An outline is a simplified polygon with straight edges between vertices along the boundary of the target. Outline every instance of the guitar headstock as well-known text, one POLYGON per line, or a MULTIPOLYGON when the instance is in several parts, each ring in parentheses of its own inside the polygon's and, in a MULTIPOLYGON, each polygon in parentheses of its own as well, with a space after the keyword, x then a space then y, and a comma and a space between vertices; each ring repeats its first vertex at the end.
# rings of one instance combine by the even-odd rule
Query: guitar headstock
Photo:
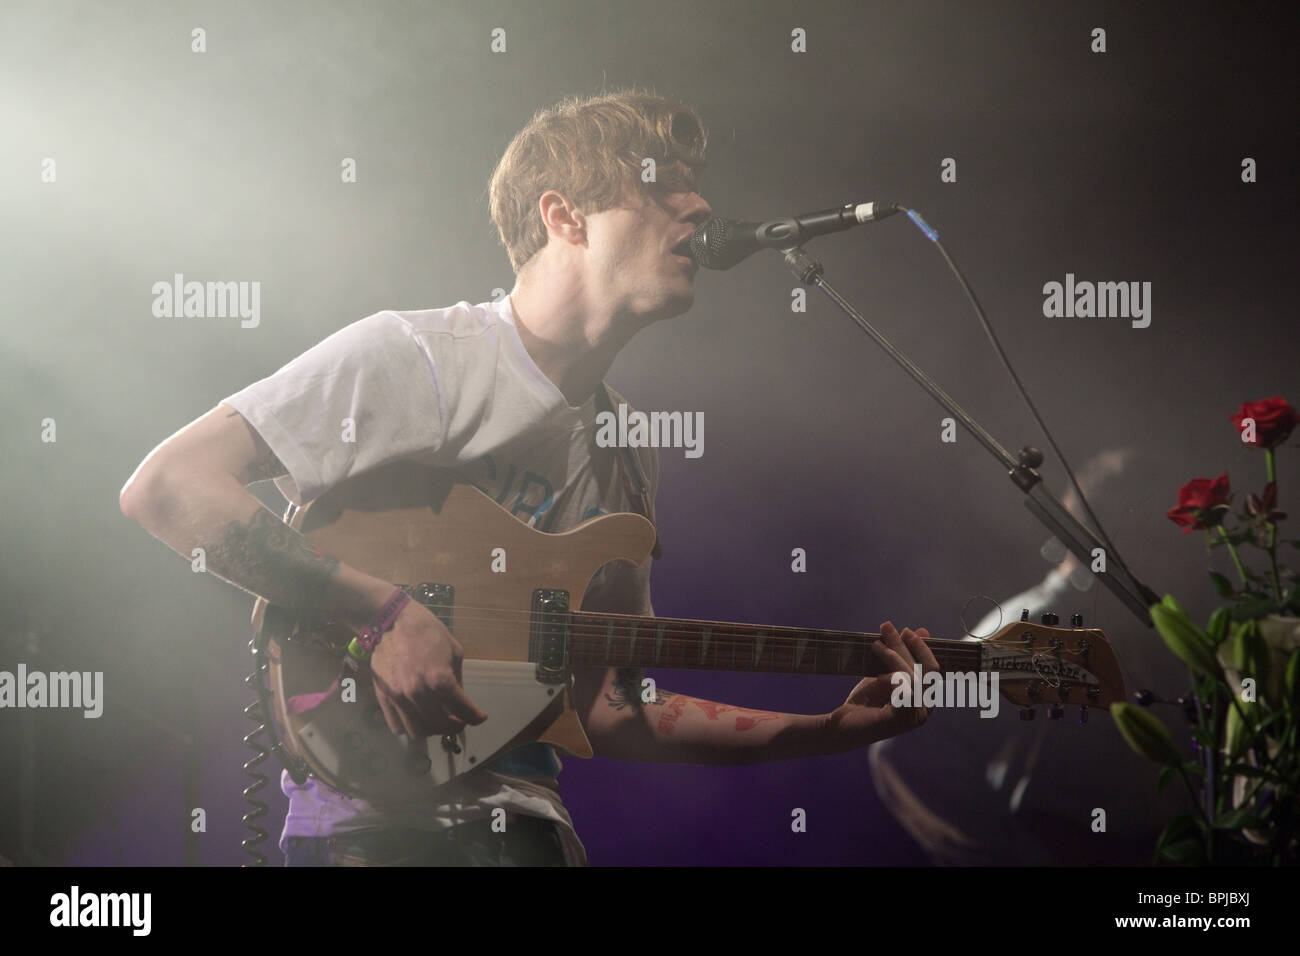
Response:
POLYGON ((1056 614, 1043 614, 1039 624, 1028 622, 1027 611, 1020 621, 1006 625, 991 637, 981 642, 981 668, 999 673, 999 688, 1003 696, 1020 706, 1022 719, 1033 719, 1038 704, 1046 705, 1049 719, 1061 719, 1067 706, 1079 706, 1079 721, 1086 721, 1088 708, 1108 708, 1113 703, 1126 701, 1127 694, 1119 663, 1105 634, 1099 629, 1083 627, 1081 615, 1074 615, 1070 627, 1060 627, 1056 614))

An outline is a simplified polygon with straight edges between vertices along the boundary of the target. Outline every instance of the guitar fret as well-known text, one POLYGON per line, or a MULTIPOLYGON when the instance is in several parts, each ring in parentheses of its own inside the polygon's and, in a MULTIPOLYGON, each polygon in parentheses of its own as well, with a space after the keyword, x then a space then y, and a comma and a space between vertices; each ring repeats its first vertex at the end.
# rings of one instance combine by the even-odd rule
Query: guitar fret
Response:
POLYGON ((712 628, 704 628, 702 631, 702 637, 699 660, 702 665, 705 660, 711 638, 712 628))
POLYGON ((753 662, 751 666, 752 671, 757 669, 764 645, 769 635, 762 633, 755 635, 755 640, 753 662))
POLYGON ((801 666, 806 651, 808 640, 806 636, 800 635, 795 642, 795 668, 797 669, 801 666))
POLYGON ((667 625, 664 623, 659 623, 656 628, 656 632, 654 656, 654 661, 657 665, 660 660, 661 656, 664 633, 667 625))
POLYGON ((639 622, 633 622, 630 633, 627 654, 627 663, 632 664, 634 657, 634 649, 637 637, 637 633, 639 626, 639 622))
POLYGON ((612 643, 614 627, 614 621, 611 617, 606 623, 605 650, 605 659, 603 663, 607 664, 612 662, 612 643))
POLYGON ((852 645, 845 642, 840 654, 839 667, 840 674, 845 671, 852 655, 853 649, 852 645))

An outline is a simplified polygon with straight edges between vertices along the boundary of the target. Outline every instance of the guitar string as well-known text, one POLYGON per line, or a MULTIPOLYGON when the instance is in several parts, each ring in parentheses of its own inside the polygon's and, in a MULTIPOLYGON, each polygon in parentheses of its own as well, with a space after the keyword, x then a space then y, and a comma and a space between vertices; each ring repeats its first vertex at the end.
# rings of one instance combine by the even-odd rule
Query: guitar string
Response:
MULTIPOLYGON (((692 653, 712 644, 715 660, 729 652, 734 662, 738 655, 750 653, 757 645, 753 638, 724 631, 707 636, 674 630, 670 623, 685 619, 649 618, 655 625, 636 623, 610 625, 607 621, 588 619, 574 622, 569 648, 593 653, 608 640, 638 636, 657 641, 658 624, 664 624, 664 639, 672 641, 677 647, 669 649, 670 659, 677 656, 673 651, 679 649, 692 653)), ((805 638, 814 652, 823 649, 841 654, 847 649, 850 655, 880 641, 881 635, 865 633, 856 637, 850 632, 826 632, 848 635, 841 639, 810 636, 805 638)), ((967 662, 978 667, 980 662, 979 643, 932 638, 926 644, 945 657, 950 665, 967 662)), ((531 613, 504 609, 482 608, 494 614, 462 615, 453 620, 453 625, 486 621, 492 623, 523 623, 523 618, 531 618, 531 613), (514 616, 515 622, 502 622, 500 618, 514 616)), ((779 633, 784 628, 761 628, 769 638, 797 641, 798 631, 779 633)), ((505 626, 492 629, 488 633, 507 633, 512 629, 505 626)), ((784 648, 778 643, 773 643, 773 657, 784 648)), ((604 612, 574 612, 580 614, 599 614, 604 612)), ((699 624, 688 622, 690 628, 699 628, 699 624)), ((723 628, 743 625, 729 625, 718 622, 723 628)))
MULTIPOLYGON (((673 640, 698 640, 753 639, 760 635, 768 638, 803 639, 825 647, 861 646, 866 638, 873 644, 884 637, 877 632, 849 632, 832 629, 806 628, 782 625, 761 625, 744 622, 718 622, 662 617, 624 615, 613 612, 577 610, 563 613, 575 616, 573 627, 597 629, 602 635, 608 631, 617 636, 629 636, 635 633, 647 634, 662 629, 679 633, 673 640), (755 632, 751 637, 734 634, 735 629, 751 630, 755 632), (709 636, 693 633, 703 629, 714 629, 709 636)), ((508 624, 531 623, 536 613, 531 610, 472 605, 452 605, 453 625, 485 621, 508 624), (464 614, 463 611, 481 611, 483 614, 464 614)), ((976 653, 981 645, 989 643, 992 637, 976 641, 937 638, 932 636, 923 640, 932 648, 976 653)), ((1068 634, 1074 633, 1073 629, 1054 628, 1068 634)), ((329 618, 329 611, 319 616, 329 618)))
MULTIPOLYGON (((872 632, 850 632, 725 622, 702 622, 685 619, 647 617, 641 621, 619 622, 615 616, 603 617, 607 612, 574 611, 569 613, 580 616, 570 626, 595 631, 601 637, 608 632, 614 636, 651 635, 661 628, 674 640, 700 641, 753 640, 761 634, 764 638, 795 640, 804 639, 810 643, 825 647, 861 646, 865 643, 875 643, 883 639, 883 635, 872 632), (738 628, 757 632, 750 637, 733 633, 738 628), (711 628, 715 632, 707 636, 691 632, 711 628)), ((534 612, 511 609, 471 606, 454 606, 453 627, 467 623, 488 622, 505 625, 532 623, 534 612), (483 611, 483 614, 462 614, 461 611, 483 611)), ((936 638, 932 636, 925 642, 932 648, 977 653, 982 642, 936 638)), ((324 612, 320 617, 329 618, 329 612, 324 612)))

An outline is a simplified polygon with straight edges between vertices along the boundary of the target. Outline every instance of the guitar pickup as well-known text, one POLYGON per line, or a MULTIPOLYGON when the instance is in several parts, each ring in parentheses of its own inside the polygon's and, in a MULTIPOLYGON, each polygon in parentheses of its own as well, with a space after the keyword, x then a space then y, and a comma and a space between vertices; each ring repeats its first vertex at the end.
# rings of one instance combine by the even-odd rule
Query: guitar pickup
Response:
POLYGON ((567 667, 567 652, 570 600, 569 592, 555 589, 536 589, 532 594, 529 646, 529 659, 537 663, 537 680, 543 683, 563 683, 567 667))
POLYGON ((415 601, 431 611, 444 625, 448 630, 452 630, 455 588, 449 585, 430 582, 423 582, 413 585, 397 585, 415 601))

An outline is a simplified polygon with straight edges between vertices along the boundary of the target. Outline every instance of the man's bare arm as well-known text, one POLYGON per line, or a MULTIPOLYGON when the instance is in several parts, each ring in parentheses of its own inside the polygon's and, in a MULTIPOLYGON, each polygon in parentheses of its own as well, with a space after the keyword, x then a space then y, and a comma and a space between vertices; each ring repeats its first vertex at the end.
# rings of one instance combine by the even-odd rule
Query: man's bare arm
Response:
MULTIPOLYGON (((237 411, 220 404, 155 448, 131 477, 119 496, 123 513, 188 560, 195 548, 204 548, 206 569, 224 580, 281 606, 327 610, 358 633, 370 622, 394 590, 394 584, 362 572, 312 547, 305 537, 283 523, 244 488, 253 481, 286 473, 258 434, 237 411)), ((407 604, 370 659, 378 699, 390 730, 414 737, 456 733, 467 723, 479 724, 488 717, 467 697, 458 677, 464 650, 436 617, 416 601, 407 604)))
POLYGON ((747 764, 846 752, 920 726, 928 716, 925 707, 894 708, 890 702, 893 684, 889 676, 896 671, 910 676, 917 662, 927 671, 938 670, 938 663, 924 641, 930 634, 923 628, 898 632, 891 622, 881 624, 882 640, 871 645, 880 672, 859 682, 844 704, 827 714, 807 715, 754 710, 657 689, 651 701, 644 701, 641 670, 634 668, 576 668, 573 700, 597 755, 636 761, 711 764, 747 764))
POLYGON ((829 752, 822 749, 825 717, 753 710, 658 689, 650 702, 643 700, 642 675, 638 668, 585 668, 575 673, 575 704, 597 755, 634 761, 706 764, 750 764, 829 752))
POLYGON ((285 474, 285 469, 247 421, 229 406, 219 405, 157 447, 135 471, 120 494, 121 511, 188 560, 196 547, 204 549, 206 569, 228 582, 280 605, 297 608, 317 607, 337 613, 341 619, 363 627, 392 591, 392 585, 342 564, 334 556, 318 553, 302 535, 287 526, 244 488, 252 482, 285 474))

